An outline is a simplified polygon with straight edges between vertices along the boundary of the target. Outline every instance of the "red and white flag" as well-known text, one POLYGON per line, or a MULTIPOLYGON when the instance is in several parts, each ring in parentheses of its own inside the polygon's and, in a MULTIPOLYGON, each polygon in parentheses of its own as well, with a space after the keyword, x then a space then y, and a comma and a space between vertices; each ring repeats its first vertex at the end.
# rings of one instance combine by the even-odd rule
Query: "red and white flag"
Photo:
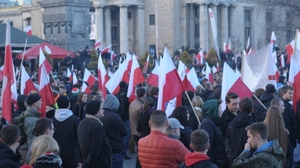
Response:
POLYGON ((201 50, 196 56, 197 62, 198 63, 196 64, 203 65, 203 61, 204 63, 203 58, 204 60, 203 50, 201 50))
POLYGON ((249 35, 246 46, 246 50, 249 51, 250 49, 250 37, 249 35))
POLYGON ((112 49, 110 53, 111 53, 110 61, 112 66, 114 65, 114 60, 116 57, 116 55, 112 49))
POLYGON ((147 80, 148 85, 154 86, 158 86, 158 80, 160 72, 160 67, 157 61, 155 61, 155 66, 151 73, 150 74, 147 80))
POLYGON ((226 53, 227 51, 228 46, 224 40, 223 42, 223 52, 226 53))
POLYGON ((94 47, 95 48, 102 46, 101 45, 101 38, 100 38, 95 42, 94 47))
POLYGON ((206 66, 205 71, 205 78, 207 78, 212 84, 213 82, 214 81, 212 72, 211 68, 208 64, 207 62, 206 64, 205 68, 206 66))
POLYGON ((24 95, 27 95, 33 90, 37 91, 36 87, 34 86, 33 82, 30 78, 23 65, 21 65, 21 71, 22 75, 21 76, 21 80, 20 93, 24 95))
POLYGON ((103 98, 107 97, 106 96, 106 89, 105 85, 108 80, 108 74, 106 69, 103 63, 101 53, 98 59, 98 86, 99 90, 101 90, 103 94, 103 98))
POLYGON ((69 68, 67 68, 67 72, 66 76, 69 77, 69 78, 71 82, 72 74, 69 68))
POLYGON ((88 83, 89 87, 92 87, 95 83, 97 81, 93 74, 86 68, 85 68, 83 80, 84 81, 88 83))
POLYGON ((136 98, 135 91, 136 86, 140 83, 144 82, 145 80, 142 73, 141 69, 137 60, 136 57, 132 57, 132 66, 131 70, 130 75, 128 86, 128 88, 127 97, 128 97, 130 102, 131 102, 136 98))
POLYGON ((74 85, 78 83, 78 80, 76 75, 73 71, 74 74, 72 76, 72 84, 74 85))
POLYGON ((186 73, 188 86, 187 90, 191 90, 195 92, 196 91, 196 87, 200 85, 203 89, 203 86, 200 84, 195 70, 193 66, 192 70, 191 68, 187 74, 186 73))
POLYGON ((285 62, 284 55, 282 53, 280 57, 280 61, 281 65, 280 63, 282 69, 283 68, 285 67, 285 62))
POLYGON ((32 34, 32 30, 31 25, 26 27, 25 26, 24 30, 27 34, 29 36, 33 35, 32 34))
POLYGON ((148 67, 150 55, 148 53, 147 61, 146 59, 145 65, 144 63, 143 73, 146 73, 148 69, 148 67))
POLYGON ((12 121, 12 105, 11 105, 13 93, 12 94, 11 86, 15 83, 14 74, 14 70, 12 58, 11 43, 11 38, 10 23, 8 19, 6 27, 6 37, 5 52, 4 61, 3 78, 2 87, 1 100, 2 114, 3 118, 4 118, 9 121, 12 121))
MULTIPOLYGON (((51 72, 52 68, 52 67, 48 61, 47 61, 43 52, 41 48, 39 49, 39 75, 40 73, 41 73, 42 65, 44 65, 46 69, 47 74, 49 74, 51 72)), ((38 78, 38 80, 40 83, 40 74, 38 78)))
POLYGON ((272 32, 270 40, 270 43, 273 44, 275 43, 273 42, 277 40, 276 39, 275 32, 273 30, 272 32))
POLYGON ((300 72, 300 38, 298 28, 296 31, 296 37, 294 47, 295 45, 294 49, 294 53, 292 54, 294 54, 290 59, 290 65, 289 76, 289 80, 288 78, 289 83, 293 84, 294 83, 294 79, 297 74, 300 73, 299 70, 300 72))
MULTIPOLYGON (((215 46, 215 51, 220 51, 219 50, 217 38, 217 27, 215 17, 215 15, 211 9, 210 7, 208 10, 209 11, 209 15, 211 26, 213 38, 215 46)), ((220 57, 219 52, 217 52, 218 56, 219 61, 220 59, 220 57)))
POLYGON ((111 43, 110 45, 109 45, 102 50, 101 53, 102 55, 106 53, 110 52, 112 45, 111 43))
POLYGON ((83 82, 82 85, 81 92, 88 94, 92 93, 91 92, 91 89, 89 88, 85 82, 83 82))
POLYGON ((127 83, 129 82, 128 65, 128 59, 126 58, 127 59, 120 64, 118 69, 117 70, 107 82, 105 85, 105 86, 109 92, 109 93, 116 94, 119 90, 119 84, 122 80, 123 81, 127 83))
POLYGON ((277 59, 276 52, 272 53, 272 47, 269 48, 271 55, 269 55, 268 60, 268 81, 269 79, 268 83, 271 84, 272 84, 276 87, 274 88, 277 88, 277 84, 276 73, 278 70, 276 65, 277 59))
POLYGON ((184 90, 183 86, 179 77, 172 59, 167 48, 165 48, 164 51, 163 57, 160 64, 165 66, 161 66, 161 69, 159 79, 159 89, 160 87, 158 98, 158 102, 157 109, 162 110, 166 109, 165 108, 165 103, 182 93, 184 90))
POLYGON ((223 73, 222 88, 221 92, 222 104, 222 108, 224 111, 226 107, 225 104, 225 98, 228 92, 234 92, 238 95, 240 99, 247 97, 251 98, 252 97, 252 93, 250 89, 244 84, 240 78, 229 66, 226 62, 224 62, 223 73))
POLYGON ((292 40, 290 43, 285 46, 288 57, 286 63, 289 64, 290 64, 290 59, 291 57, 294 53, 295 40, 292 40))
POLYGON ((3 79, 3 72, 4 66, 3 64, 0 68, 0 83, 3 79))
POLYGON ((48 75, 44 64, 41 68, 39 90, 39 94, 41 97, 42 103, 40 111, 41 113, 41 117, 46 117, 46 106, 49 105, 54 105, 55 103, 53 94, 50 83, 49 84, 48 75))
POLYGON ((294 111, 297 113, 297 107, 299 107, 297 103, 299 102, 300 98, 300 86, 299 88, 300 84, 300 73, 299 71, 296 75, 295 77, 294 75, 294 80, 293 87, 294 89, 293 102, 294 111))

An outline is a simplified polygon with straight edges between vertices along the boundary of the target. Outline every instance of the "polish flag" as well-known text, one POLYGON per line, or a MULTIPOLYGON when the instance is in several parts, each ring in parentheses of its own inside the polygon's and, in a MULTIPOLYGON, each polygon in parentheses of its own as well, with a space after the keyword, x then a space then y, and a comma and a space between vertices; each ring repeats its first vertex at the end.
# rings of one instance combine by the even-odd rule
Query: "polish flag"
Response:
POLYGON ((141 69, 137 60, 136 57, 133 57, 132 60, 132 66, 131 70, 130 75, 128 86, 128 88, 127 97, 128 97, 130 102, 131 102, 136 98, 135 91, 136 85, 145 81, 145 80, 142 73, 141 69))
POLYGON ((232 46, 230 38, 229 39, 227 49, 227 51, 232 51, 232 46))
POLYGON ((108 80, 108 74, 106 69, 103 63, 101 53, 98 59, 98 86, 99 90, 101 90, 103 94, 104 99, 106 96, 106 90, 105 85, 108 80))
MULTIPOLYGON (((185 90, 187 90, 188 86, 187 77, 186 78, 187 70, 188 68, 186 67, 184 63, 180 60, 179 61, 177 70, 181 83, 182 81, 182 84, 185 90)), ((180 98, 181 100, 181 96, 180 94, 180 98)))
POLYGON ((69 77, 70 81, 72 81, 71 77, 72 79, 72 74, 69 68, 67 68, 67 72, 66 76, 69 77))
POLYGON ((100 47, 101 45, 101 38, 99 38, 94 45, 94 48, 100 47))
POLYGON ((157 109, 164 110, 165 108, 165 103, 172 99, 173 98, 181 94, 184 90, 184 89, 179 77, 174 64, 167 48, 165 48, 164 51, 163 57, 161 60, 161 65, 165 65, 160 67, 162 68, 161 69, 159 79, 159 89, 160 87, 158 98, 158 102, 157 109))
POLYGON ((191 90, 195 92, 196 90, 196 88, 199 84, 202 88, 204 87, 200 84, 195 70, 193 66, 192 70, 191 68, 190 71, 186 74, 187 80, 188 85, 187 90, 191 90))
POLYGON ((247 97, 251 98, 252 97, 252 93, 250 89, 246 86, 240 78, 229 66, 226 62, 224 62, 223 73, 222 88, 221 92, 222 104, 222 108, 224 111, 226 107, 225 102, 225 98, 228 92, 234 92, 238 95, 240 99, 247 97))
POLYGON ((144 73, 146 73, 148 69, 148 67, 150 55, 148 55, 147 59, 144 65, 143 72, 144 73))
POLYGON ((29 36, 33 35, 32 34, 32 30, 31 25, 26 27, 25 26, 24 30, 27 34, 29 36))
POLYGON ((300 110, 296 108, 300 107, 298 106, 299 104, 297 103, 300 103, 299 100, 300 102, 300 86, 299 88, 300 84, 300 73, 299 70, 295 77, 294 78, 293 88, 294 88, 293 103, 294 110, 297 114, 297 110, 300 110))
POLYGON ((0 83, 3 79, 3 72, 4 66, 3 64, 0 68, 0 83))
POLYGON ((96 79, 87 68, 85 68, 83 80, 84 81, 88 83, 89 87, 92 87, 95 83, 97 80, 96 79))
POLYGON ((109 92, 109 93, 114 94, 116 94, 119 90, 119 84, 122 80, 123 81, 127 83, 129 82, 128 67, 128 58, 125 58, 127 59, 120 64, 118 69, 117 70, 107 82, 105 85, 105 86, 109 92))
POLYGON ((206 64, 205 68, 206 66, 205 73, 205 78, 207 78, 212 84, 214 80, 213 77, 212 71, 209 65, 208 64, 207 62, 206 64))
POLYGON ((131 72, 132 62, 132 55, 128 52, 127 51, 126 59, 128 63, 127 68, 128 72, 131 72))
POLYGON ((34 86, 33 82, 30 78, 23 65, 21 65, 21 71, 22 75, 21 76, 21 80, 20 93, 24 95, 27 95, 33 90, 37 91, 36 87, 34 86))
POLYGON ((295 40, 292 40, 290 43, 285 46, 288 57, 286 63, 289 64, 290 64, 290 60, 292 55, 293 55, 294 52, 295 40))
POLYGON ((203 59, 204 57, 202 49, 196 56, 197 62, 197 64, 202 65, 203 65, 203 59))
POLYGON ((15 83, 14 74, 14 70, 12 58, 11 43, 11 39, 10 41, 11 36, 10 27, 10 22, 8 19, 6 26, 6 43, 5 48, 4 65, 3 74, 2 91, 1 95, 2 101, 1 100, 2 114, 3 118, 4 118, 8 121, 12 121, 12 105, 11 107, 12 98, 13 92, 12 94, 11 86, 15 83))
POLYGON ((92 93, 91 92, 91 89, 89 88, 85 82, 83 82, 82 85, 81 92, 88 94, 92 93))
POLYGON ((113 62, 116 57, 116 55, 112 49, 111 52, 111 57, 110 58, 111 64, 113 67, 113 62))
POLYGON ((154 86, 158 86, 158 80, 160 72, 160 67, 157 61, 155 61, 155 66, 151 73, 150 74, 147 80, 148 85, 154 86))
POLYGON ((250 37, 249 35, 247 42, 246 49, 248 53, 250 49, 250 37))
MULTIPOLYGON (((49 74, 51 72, 52 68, 52 67, 48 61, 47 61, 43 52, 41 48, 40 47, 39 54, 39 73, 40 74, 42 69, 42 65, 44 65, 46 69, 47 74, 49 74)), ((38 80, 40 83, 40 75, 39 75, 38 80)))
POLYGON ((226 53, 228 48, 228 46, 224 40, 223 45, 223 52, 226 53))
POLYGON ((76 74, 73 74, 72 81, 73 83, 72 84, 74 85, 78 83, 78 80, 76 74))
POLYGON ((275 32, 273 30, 272 32, 270 40, 270 43, 273 44, 275 43, 273 42, 277 40, 276 39, 275 32))
POLYGON ((40 111, 41 113, 41 117, 46 117, 46 107, 47 105, 51 105, 55 104, 53 93, 48 79, 48 75, 44 63, 41 68, 40 79, 39 89, 39 93, 41 97, 42 103, 40 111))
POLYGON ((282 69, 283 68, 285 67, 285 63, 284 56, 282 53, 280 57, 280 61, 281 65, 280 63, 282 69))
POLYGON ((289 80, 288 78, 289 83, 293 84, 294 83, 294 79, 297 74, 300 73, 300 38, 298 28, 296 31, 296 35, 294 51, 293 55, 294 54, 290 59, 290 65, 289 76, 289 80))
POLYGON ((111 43, 110 45, 109 45, 102 50, 101 53, 102 55, 106 53, 110 52, 112 45, 111 43))

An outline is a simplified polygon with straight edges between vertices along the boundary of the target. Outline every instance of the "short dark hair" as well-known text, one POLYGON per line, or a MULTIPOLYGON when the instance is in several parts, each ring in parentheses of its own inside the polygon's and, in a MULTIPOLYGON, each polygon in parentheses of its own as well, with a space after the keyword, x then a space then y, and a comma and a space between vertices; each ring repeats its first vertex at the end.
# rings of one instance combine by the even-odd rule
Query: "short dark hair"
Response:
POLYGON ((258 122, 254 123, 251 125, 247 127, 246 126, 246 131, 249 131, 251 135, 252 134, 254 137, 256 133, 257 134, 259 134, 260 135, 262 139, 267 140, 268 138, 268 129, 266 125, 262 122, 258 122))
POLYGON ((34 131, 35 129, 35 133, 37 136, 44 135, 47 129, 52 129, 53 120, 48 118, 41 118, 37 120, 35 126, 34 131))
POLYGON ((161 110, 157 110, 153 112, 152 112, 150 117, 150 121, 153 126, 156 127, 161 127, 165 126, 167 121, 167 117, 165 112, 161 110))
POLYGON ((137 97, 139 98, 143 97, 146 93, 146 90, 143 88, 141 87, 137 89, 136 92, 137 97))
POLYGON ((150 95, 158 95, 159 89, 159 88, 154 86, 154 88, 153 86, 150 90, 150 95))
POLYGON ((235 99, 239 97, 235 92, 228 92, 225 98, 225 101, 228 103, 230 103, 230 99, 235 99))
POLYGON ((203 129, 200 129, 193 131, 190 136, 191 146, 191 148, 195 151, 204 152, 207 147, 207 146, 209 143, 209 137, 208 133, 204 130, 203 129))
MULTIPOLYGON (((281 87, 281 94, 283 94, 287 93, 289 91, 287 90, 292 90, 293 92, 294 88, 292 86, 288 85, 283 85, 285 86, 281 87)), ((283 95, 279 95, 281 96, 283 95)))
POLYGON ((270 103, 270 106, 275 106, 279 107, 280 106, 280 102, 284 102, 283 101, 281 98, 277 97, 276 97, 272 99, 270 103))
POLYGON ((7 145, 7 146, 11 146, 12 145, 17 141, 20 136, 20 131, 19 127, 18 127, 15 125, 8 125, 4 127, 3 127, 1 131, 1 142, 7 145))
POLYGON ((240 109, 242 112, 246 112, 247 114, 251 114, 252 110, 253 112, 253 107, 254 107, 252 99, 251 99, 247 97, 246 97, 242 99, 239 104, 240 109))

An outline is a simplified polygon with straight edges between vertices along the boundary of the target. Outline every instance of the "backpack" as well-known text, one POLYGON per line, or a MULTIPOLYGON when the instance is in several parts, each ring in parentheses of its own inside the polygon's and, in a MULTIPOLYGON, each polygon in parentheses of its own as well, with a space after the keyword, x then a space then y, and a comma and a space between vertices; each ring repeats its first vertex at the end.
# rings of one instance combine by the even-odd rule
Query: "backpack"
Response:
POLYGON ((21 137, 20 141, 20 145, 22 145, 27 142, 27 136, 24 129, 24 122, 26 117, 31 116, 36 117, 35 115, 31 114, 25 114, 25 111, 24 111, 18 116, 13 118, 12 124, 13 124, 19 127, 20 131, 20 137, 21 137))

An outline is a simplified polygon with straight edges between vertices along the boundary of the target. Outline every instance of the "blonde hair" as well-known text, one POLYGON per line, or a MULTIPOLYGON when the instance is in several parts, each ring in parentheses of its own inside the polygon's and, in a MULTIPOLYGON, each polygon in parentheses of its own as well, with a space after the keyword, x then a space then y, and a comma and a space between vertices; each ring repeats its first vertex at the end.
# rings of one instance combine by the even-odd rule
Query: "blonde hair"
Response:
POLYGON ((31 155, 29 164, 32 166, 35 164, 37 158, 38 158, 44 154, 44 153, 48 152, 52 152, 56 154, 60 153, 59 152, 59 147, 56 141, 52 136, 46 135, 43 135, 39 136, 33 141, 31 151, 32 155, 31 155))
MULTIPOLYGON (((275 106, 271 106, 267 111, 266 117, 264 121, 268 129, 269 134, 268 138, 269 140, 273 140, 277 139, 279 142, 280 147, 282 148, 284 153, 286 154, 287 150, 288 134, 284 125, 282 114, 279 108, 275 106)), ((285 162, 285 158, 283 162, 284 164, 285 162)))
POLYGON ((199 96, 195 96, 195 100, 194 107, 202 107, 203 103, 203 101, 201 97, 199 96))

